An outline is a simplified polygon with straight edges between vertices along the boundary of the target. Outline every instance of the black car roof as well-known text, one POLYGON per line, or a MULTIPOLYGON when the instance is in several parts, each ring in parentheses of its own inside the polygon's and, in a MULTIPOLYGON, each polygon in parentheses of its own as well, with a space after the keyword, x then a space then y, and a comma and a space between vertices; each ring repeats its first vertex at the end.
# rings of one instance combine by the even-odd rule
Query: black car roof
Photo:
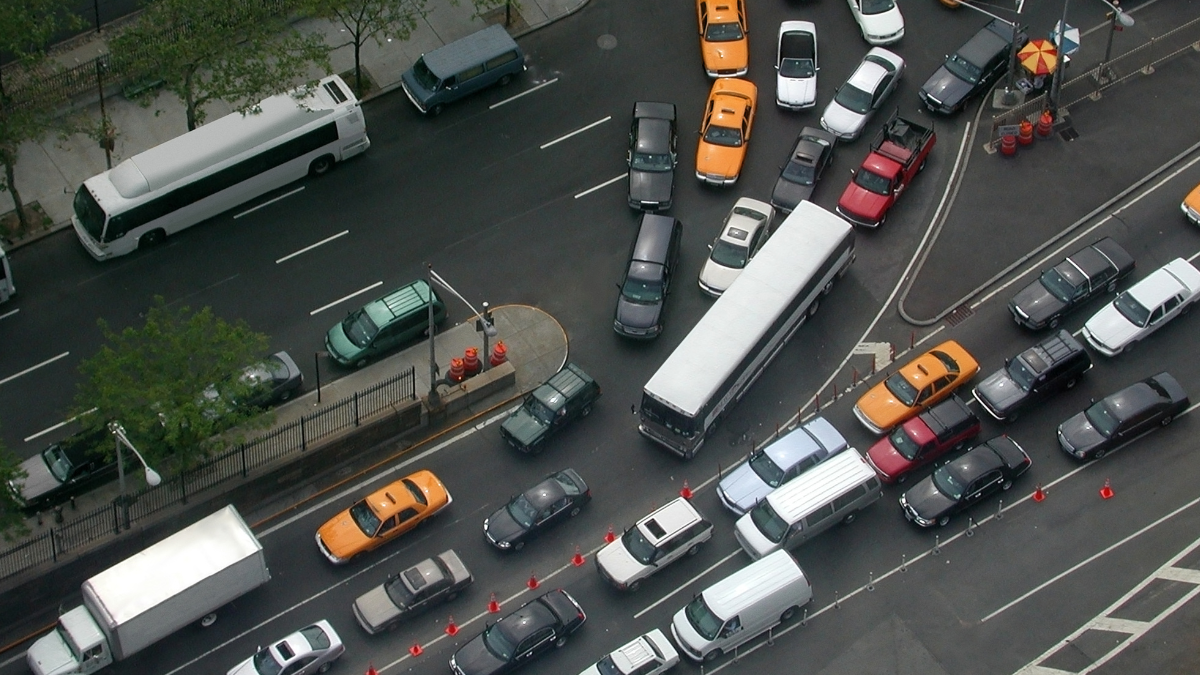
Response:
POLYGON ((549 477, 525 492, 524 494, 526 498, 534 508, 540 510, 545 508, 565 497, 566 493, 561 484, 553 477, 549 477))
POLYGON ((949 398, 937 404, 921 414, 922 421, 938 436, 943 436, 946 430, 959 427, 974 419, 974 415, 962 400, 957 395, 951 395, 949 398))
POLYGON ((635 105, 633 115, 635 119, 654 118, 674 121, 676 117, 676 112, 675 105, 670 103, 650 102, 636 102, 635 105))
POLYGON ((992 449, 1008 468, 1015 469, 1026 462, 1028 458, 1027 454, 1010 438, 1005 435, 991 439, 984 444, 992 449))
POLYGON ((1156 381, 1152 387, 1152 377, 1115 392, 1104 399, 1105 406, 1113 417, 1122 422, 1130 419, 1140 414, 1145 410, 1170 400, 1169 394, 1156 388, 1161 386, 1156 381))
POLYGON ((559 620, 549 607, 541 602, 541 598, 537 598, 500 620, 496 627, 515 644, 520 642, 539 630, 559 625, 559 620))
POLYGON ((665 154, 670 152, 670 121, 656 118, 643 118, 638 120, 638 130, 635 148, 637 152, 652 154, 665 154))
POLYGON ((1055 334, 1050 336, 1021 353, 1018 358, 1035 374, 1040 374, 1085 349, 1067 330, 1060 330, 1055 334))
POLYGON ((636 261, 662 264, 666 263, 676 221, 673 217, 654 214, 644 214, 630 259, 636 261))
POLYGON ((956 52, 960 58, 982 69, 995 55, 1007 50, 1012 36, 1011 26, 1001 24, 994 26, 997 22, 993 20, 970 39, 956 52), (998 30, 1008 28, 1007 35, 998 31, 998 30))
POLYGON ((966 485, 986 473, 1000 468, 1005 464, 998 453, 986 443, 976 447, 944 466, 943 468, 965 486, 966 485))

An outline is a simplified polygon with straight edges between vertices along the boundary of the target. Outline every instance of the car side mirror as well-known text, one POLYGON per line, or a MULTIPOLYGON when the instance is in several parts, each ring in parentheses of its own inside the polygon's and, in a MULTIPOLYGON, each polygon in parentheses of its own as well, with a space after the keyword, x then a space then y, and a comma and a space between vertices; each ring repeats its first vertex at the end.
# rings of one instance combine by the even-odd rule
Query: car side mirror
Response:
POLYGON ((1006 359, 1005 357, 1004 363, 1006 367, 1010 365, 1011 363, 1011 357, 1007 357, 1006 359))
POLYGON ((708 245, 708 250, 711 251, 713 250, 713 245, 711 244, 708 245))
POLYGON ((614 284, 619 291, 621 289, 621 285, 620 283, 616 283, 614 284))
POLYGON ((854 176, 855 176, 857 172, 856 169, 852 168, 850 170, 851 175, 854 176))

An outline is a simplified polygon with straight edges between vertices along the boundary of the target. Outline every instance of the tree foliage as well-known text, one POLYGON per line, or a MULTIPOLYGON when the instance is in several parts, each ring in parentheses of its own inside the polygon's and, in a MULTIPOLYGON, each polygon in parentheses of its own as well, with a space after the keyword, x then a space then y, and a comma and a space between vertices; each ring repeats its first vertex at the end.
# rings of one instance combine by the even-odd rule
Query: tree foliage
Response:
MULTIPOLYGON (((7 489, 1 489, 0 494, 0 533, 6 541, 11 541, 15 538, 28 534, 28 529, 21 505, 14 493, 7 489)), ((20 466, 21 460, 0 443, 0 485, 6 486, 9 481, 26 478, 26 474, 20 466)))
POLYGON ((180 467, 191 466, 215 446, 215 435, 254 416, 256 411, 232 404, 248 395, 250 386, 239 378, 245 367, 261 359, 268 347, 268 337, 253 331, 243 321, 228 322, 216 316, 209 307, 195 312, 185 306, 169 307, 160 296, 155 298, 142 327, 129 327, 117 333, 103 320, 98 321, 105 341, 97 353, 80 364, 82 379, 75 402, 80 413, 95 407, 96 413, 81 417, 94 426, 116 420, 148 462, 180 467))
POLYGON ((425 0, 307 0, 306 11, 319 18, 324 18, 341 24, 349 34, 354 51, 355 75, 355 90, 360 96, 364 93, 362 80, 361 49, 368 39, 374 39, 381 47, 386 39, 407 40, 417 25, 418 19, 424 16, 425 0))
POLYGON ((227 101, 241 112, 250 112, 264 98, 293 88, 296 81, 306 75, 314 64, 328 71, 328 48, 320 35, 300 33, 287 23, 288 10, 297 3, 290 0, 275 2, 236 0, 154 0, 137 22, 110 42, 114 59, 120 69, 138 79, 161 82, 185 104, 188 130, 192 130, 204 122, 206 105, 215 100, 227 101))

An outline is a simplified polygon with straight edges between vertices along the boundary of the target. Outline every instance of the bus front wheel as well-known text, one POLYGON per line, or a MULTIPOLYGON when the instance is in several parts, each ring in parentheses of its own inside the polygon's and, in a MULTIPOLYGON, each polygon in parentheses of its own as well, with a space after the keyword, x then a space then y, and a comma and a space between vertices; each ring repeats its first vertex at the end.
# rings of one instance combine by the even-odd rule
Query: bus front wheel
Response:
POLYGON ((161 229, 154 229, 142 235, 138 243, 139 248, 151 248, 163 242, 166 237, 165 231, 161 229))
POLYGON ((310 175, 317 176, 323 175, 329 171, 334 166, 334 157, 327 155, 316 159, 311 163, 309 171, 310 175))

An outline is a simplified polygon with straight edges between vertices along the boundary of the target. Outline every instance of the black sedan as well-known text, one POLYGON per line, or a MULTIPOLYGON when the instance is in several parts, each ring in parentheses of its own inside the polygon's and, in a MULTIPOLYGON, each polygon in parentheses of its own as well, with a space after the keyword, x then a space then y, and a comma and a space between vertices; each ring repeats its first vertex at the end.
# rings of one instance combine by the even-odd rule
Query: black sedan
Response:
POLYGON ((816 184, 825 169, 832 162, 836 136, 820 128, 804 127, 800 133, 786 165, 782 167, 781 174, 774 187, 770 201, 771 205, 785 213, 790 213, 800 202, 811 198, 816 184))
POLYGON ((587 616, 574 598, 565 590, 552 590, 526 603, 514 612, 503 618, 457 650, 449 661, 452 672, 458 675, 496 675, 513 670, 552 647, 559 648, 565 645, 569 636, 585 622, 587 616))
MULTIPOLYGON (((1014 30, 1011 23, 998 19, 993 19, 964 44, 941 65, 919 90, 920 98, 931 111, 948 114, 962 109, 970 98, 988 89, 1009 68, 1014 30)), ((1020 49, 1027 41, 1026 35, 1018 34, 1016 49, 1020 49)))
POLYGON ((628 203, 631 208, 647 211, 665 210, 671 208, 674 182, 674 170, 677 162, 676 145, 676 110, 673 103, 637 102, 634 107, 627 160, 629 166, 628 181, 628 203))
POLYGON ((1078 459, 1099 459, 1116 447, 1159 426, 1166 426, 1179 414, 1189 406, 1189 397, 1175 378, 1164 371, 1107 396, 1059 425, 1058 430, 1059 445, 1067 453, 1078 459))
POLYGON ((1134 259, 1116 242, 1106 237, 1072 254, 1058 264, 1042 273, 1038 279, 1016 294, 1009 304, 1009 309, 1017 323, 1029 329, 1055 328, 1064 316, 1100 293, 1113 292, 1120 280, 1131 273, 1135 265, 1134 259))
POLYGON ((490 543, 501 550, 519 551, 525 546, 526 541, 546 529, 566 519, 575 517, 591 499, 590 490, 578 473, 569 468, 551 475, 536 485, 511 499, 507 504, 490 515, 484 522, 484 535, 490 543))
POLYGON ((1007 436, 1000 436, 985 442, 936 470, 933 474, 920 481, 900 497, 900 504, 907 519, 923 527, 946 526, 952 515, 971 506, 994 492, 1011 488, 1014 479, 1026 472, 1031 464, 1031 459, 1017 443, 1007 436))

